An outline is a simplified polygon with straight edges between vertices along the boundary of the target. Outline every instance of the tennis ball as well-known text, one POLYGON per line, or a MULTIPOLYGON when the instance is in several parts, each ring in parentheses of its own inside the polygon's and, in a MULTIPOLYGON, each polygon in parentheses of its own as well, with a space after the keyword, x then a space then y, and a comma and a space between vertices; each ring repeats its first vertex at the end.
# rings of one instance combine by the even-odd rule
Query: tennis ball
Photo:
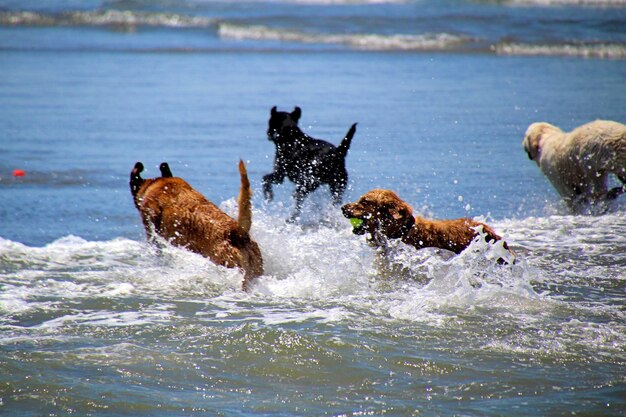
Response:
POLYGON ((362 225, 363 224, 363 220, 358 218, 354 218, 354 217, 349 219, 351 224, 354 227, 352 228, 356 228, 362 225))

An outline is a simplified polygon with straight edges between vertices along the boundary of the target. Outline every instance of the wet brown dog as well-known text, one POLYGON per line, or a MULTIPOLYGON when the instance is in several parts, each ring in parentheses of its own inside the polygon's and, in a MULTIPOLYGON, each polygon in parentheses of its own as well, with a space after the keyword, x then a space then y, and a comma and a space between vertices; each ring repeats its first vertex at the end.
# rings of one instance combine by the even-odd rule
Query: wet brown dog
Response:
POLYGON ((142 162, 137 162, 130 175, 130 188, 137 208, 141 216, 149 240, 154 241, 157 235, 167 240, 175 246, 183 247, 208 258, 216 264, 231 268, 239 268, 244 271, 243 289, 247 290, 252 279, 263 274, 263 261, 259 247, 251 238, 249 233, 252 221, 251 204, 252 192, 244 163, 240 160, 239 167, 241 185, 238 201, 238 220, 233 219, 204 197, 181 178, 173 177, 166 163, 161 164, 162 178, 143 179, 140 175, 144 168, 142 162))
MULTIPOLYGON (((474 228, 481 226, 488 240, 502 240, 492 228, 485 224, 466 218, 450 220, 430 220, 418 216, 414 216, 412 208, 391 190, 375 189, 364 194, 357 202, 344 205, 342 209, 344 216, 350 219, 354 227, 353 232, 360 235, 368 233, 371 244, 381 248, 385 248, 387 239, 400 239, 404 243, 419 249, 429 247, 445 249, 458 254, 468 247, 475 237, 479 234, 474 228)), ((505 247, 511 254, 514 260, 514 254, 503 241, 505 247)))

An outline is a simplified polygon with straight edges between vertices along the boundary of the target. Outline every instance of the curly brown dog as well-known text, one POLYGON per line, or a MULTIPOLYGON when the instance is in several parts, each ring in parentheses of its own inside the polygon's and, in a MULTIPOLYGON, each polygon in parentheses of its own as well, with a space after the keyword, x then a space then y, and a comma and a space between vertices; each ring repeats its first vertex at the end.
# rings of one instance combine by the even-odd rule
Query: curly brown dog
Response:
POLYGON ((263 261, 259 247, 251 238, 249 233, 252 221, 251 204, 252 192, 244 163, 240 160, 239 167, 241 186, 238 201, 238 220, 233 219, 195 190, 181 178, 173 177, 167 164, 161 164, 161 178, 143 179, 140 175, 144 168, 141 162, 136 163, 130 175, 130 187, 134 202, 141 216, 149 240, 154 241, 157 234, 176 246, 183 247, 208 258, 216 264, 231 268, 240 268, 244 271, 243 289, 247 290, 252 279, 263 274, 263 261))
MULTIPOLYGON (((474 228, 481 226, 488 240, 502 240, 490 226, 467 218, 448 220, 430 220, 413 215, 413 209, 391 190, 376 189, 365 193, 356 203, 348 203, 342 207, 343 215, 351 220, 354 227, 353 233, 360 235, 368 233, 370 243, 378 247, 384 247, 387 239, 400 239, 403 243, 413 246, 418 249, 429 247, 445 249, 458 254, 468 247, 478 233, 474 228)), ((504 247, 515 256, 504 241, 504 247)))

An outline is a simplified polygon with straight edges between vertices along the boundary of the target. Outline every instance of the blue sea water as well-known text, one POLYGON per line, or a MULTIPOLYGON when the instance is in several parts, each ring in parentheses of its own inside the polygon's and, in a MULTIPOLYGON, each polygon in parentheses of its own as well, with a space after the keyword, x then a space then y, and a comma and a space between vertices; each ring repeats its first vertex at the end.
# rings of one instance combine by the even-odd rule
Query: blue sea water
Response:
POLYGON ((626 200, 622 197, 603 215, 570 215, 547 180, 520 148, 527 125, 544 120, 568 130, 597 118, 626 122, 626 3, 618 0, 422 1, 165 1, 0 1, 0 415, 170 416, 174 415, 339 416, 376 415, 596 415, 619 416, 626 414, 626 200), (272 170, 274 147, 265 134, 271 106, 287 110, 302 107, 301 127, 310 135, 338 143, 353 122, 360 123, 347 160, 350 182, 345 201, 353 201, 371 188, 392 188, 423 216, 437 218, 473 217, 490 223, 520 256, 518 264, 504 268, 493 261, 496 248, 476 242, 462 255, 451 258, 433 250, 398 249, 397 259, 422 278, 413 282, 377 274, 371 249, 332 205, 324 188, 307 201, 299 224, 284 223, 292 208, 292 184, 277 185, 275 202, 262 201, 260 178, 272 170), (136 160, 146 164, 145 177, 158 176, 158 163, 168 161, 173 171, 229 213, 236 212, 238 158, 246 160, 255 192, 252 234, 262 249, 266 272, 247 293, 240 292, 240 273, 216 267, 201 257, 170 246, 158 252, 148 244, 128 188, 128 175, 136 160), (12 176, 14 168, 26 171, 23 177, 12 176))

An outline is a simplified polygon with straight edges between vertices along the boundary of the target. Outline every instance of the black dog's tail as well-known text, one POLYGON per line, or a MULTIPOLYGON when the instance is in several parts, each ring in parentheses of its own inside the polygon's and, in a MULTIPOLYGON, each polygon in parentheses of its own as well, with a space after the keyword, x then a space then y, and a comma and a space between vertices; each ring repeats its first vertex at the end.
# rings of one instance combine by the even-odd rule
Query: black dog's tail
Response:
POLYGON ((134 167, 130 174, 130 180, 129 184, 130 186, 131 194, 135 197, 139 189, 144 181, 140 174, 144 171, 144 166, 141 162, 137 162, 134 167))
POLYGON ((338 148, 338 152, 341 156, 345 158, 347 154, 353 137, 356 131, 356 129, 357 123, 354 123, 351 127, 342 141, 338 148))

